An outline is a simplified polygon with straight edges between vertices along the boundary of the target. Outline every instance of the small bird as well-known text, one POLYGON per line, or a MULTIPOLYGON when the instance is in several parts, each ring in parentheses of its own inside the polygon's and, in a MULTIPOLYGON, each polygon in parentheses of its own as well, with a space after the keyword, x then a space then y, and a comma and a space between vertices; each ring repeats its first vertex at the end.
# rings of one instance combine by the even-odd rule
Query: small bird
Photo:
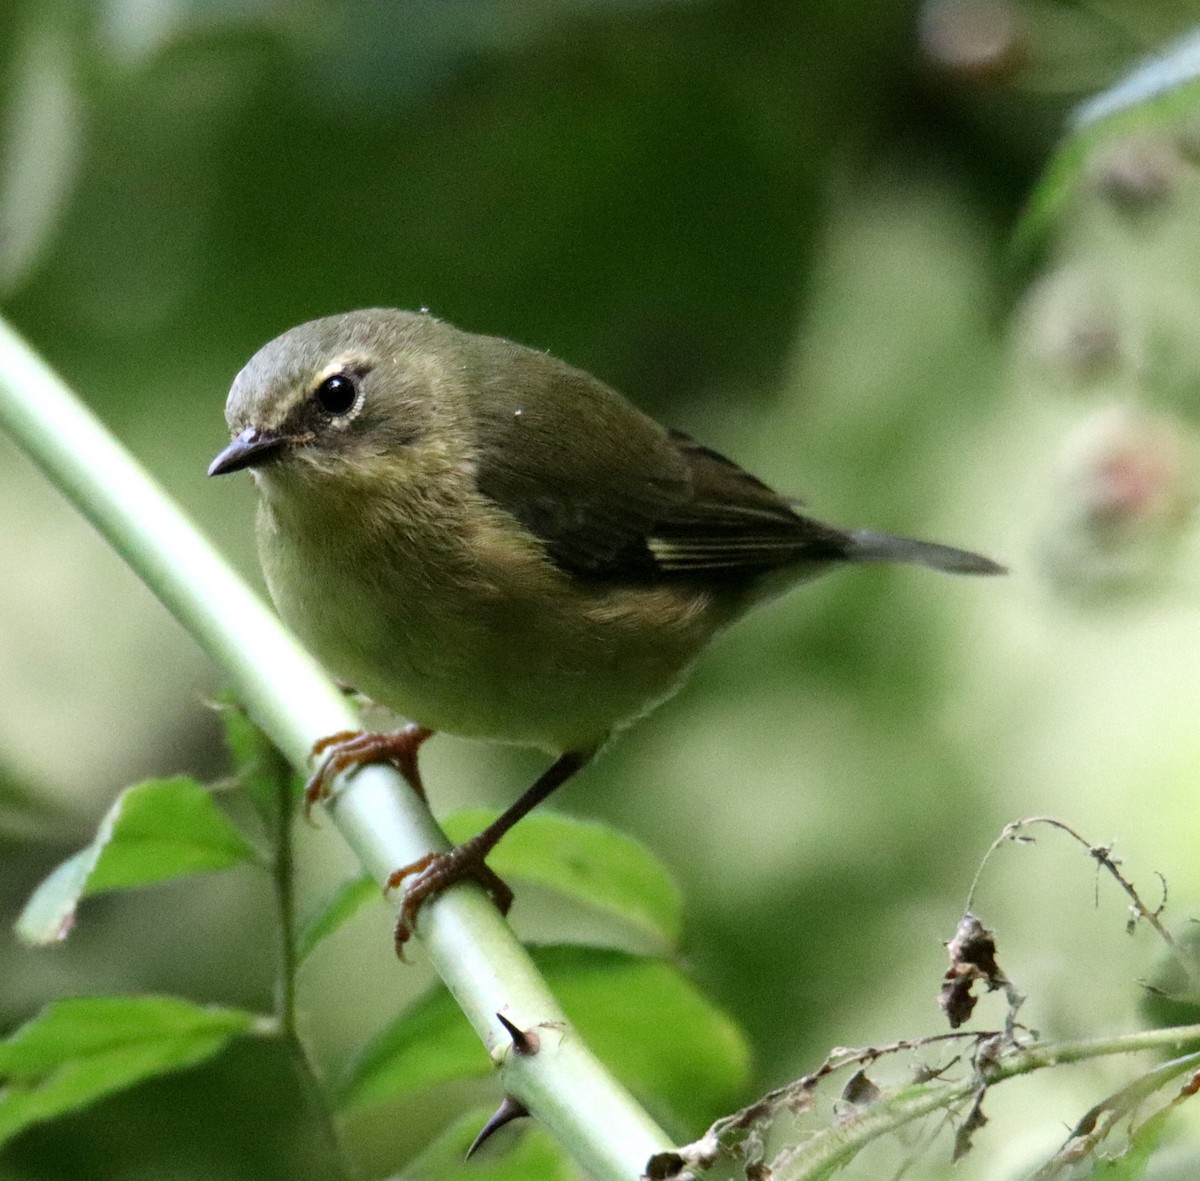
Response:
POLYGON ((512 806, 471 840, 396 870, 390 888, 409 879, 396 927, 397 950, 410 937, 421 903, 460 879, 476 877, 505 912, 513 896, 484 860, 507 830, 584 765, 613 734, 672 694, 709 640, 750 609, 817 574, 846 563, 909 562, 959 574, 997 574, 1004 568, 975 553, 866 530, 843 530, 814 520, 736 464, 679 432, 666 430, 601 381, 551 356, 499 338, 467 333, 426 313, 370 308, 301 323, 262 347, 235 378, 225 410, 233 441, 211 462, 209 476, 250 469, 260 492, 256 534, 265 580, 281 617, 335 676, 412 723, 393 733, 343 732, 321 740, 313 751, 325 759, 306 789, 307 808, 325 797, 336 774, 371 761, 391 761, 424 799, 416 751, 434 731, 541 748, 556 760, 512 806))

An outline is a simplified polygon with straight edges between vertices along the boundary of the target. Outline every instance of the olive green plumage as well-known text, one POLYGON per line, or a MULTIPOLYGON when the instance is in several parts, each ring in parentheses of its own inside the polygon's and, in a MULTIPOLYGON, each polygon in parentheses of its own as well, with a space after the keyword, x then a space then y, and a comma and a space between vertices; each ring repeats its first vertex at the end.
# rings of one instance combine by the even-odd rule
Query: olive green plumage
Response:
POLYGON ((911 561, 954 572, 993 573, 1000 568, 975 554, 865 531, 848 532, 814 521, 735 464, 680 434, 667 432, 602 382, 552 357, 500 339, 468 334, 425 314, 369 309, 305 323, 266 345, 236 377, 225 412, 235 440, 213 464, 213 474, 251 467, 260 490, 258 539, 266 580, 281 615, 334 673, 393 710, 431 729, 564 751, 592 750, 617 728, 668 696, 713 635, 755 604, 818 572, 846 562, 911 561))

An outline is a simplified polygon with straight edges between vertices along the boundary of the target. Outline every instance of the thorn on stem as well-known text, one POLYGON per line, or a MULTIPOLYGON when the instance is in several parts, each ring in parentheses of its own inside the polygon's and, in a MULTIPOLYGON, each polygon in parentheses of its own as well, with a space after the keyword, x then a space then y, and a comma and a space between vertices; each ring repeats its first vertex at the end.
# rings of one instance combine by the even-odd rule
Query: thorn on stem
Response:
POLYGON ((540 1039, 536 1033, 531 1030, 527 1031, 521 1029, 501 1013, 497 1011, 496 1016, 511 1038, 515 1052, 520 1055, 531 1056, 537 1053, 540 1048, 540 1039))
POLYGON ((502 1127, 515 1120, 529 1115, 528 1109, 518 1100, 506 1095, 497 1110, 485 1124, 467 1150, 464 1159, 470 1159, 475 1152, 502 1127))

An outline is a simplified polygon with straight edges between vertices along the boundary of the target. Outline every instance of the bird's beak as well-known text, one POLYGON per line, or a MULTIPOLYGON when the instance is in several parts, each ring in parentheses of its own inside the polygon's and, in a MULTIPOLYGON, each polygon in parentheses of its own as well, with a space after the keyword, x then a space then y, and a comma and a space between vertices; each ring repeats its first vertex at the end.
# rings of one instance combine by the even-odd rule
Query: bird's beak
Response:
POLYGON ((270 462, 278 456, 285 442, 285 437, 273 432, 252 427, 244 430, 235 437, 228 446, 217 455, 208 468, 208 476, 223 475, 270 462))

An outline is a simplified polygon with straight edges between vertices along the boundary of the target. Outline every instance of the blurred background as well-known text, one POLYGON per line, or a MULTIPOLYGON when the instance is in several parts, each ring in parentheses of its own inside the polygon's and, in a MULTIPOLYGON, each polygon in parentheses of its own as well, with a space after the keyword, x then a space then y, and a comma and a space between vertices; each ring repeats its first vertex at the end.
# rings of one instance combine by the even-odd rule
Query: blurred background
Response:
MULTIPOLYGON (((258 345, 300 320, 358 306, 424 307, 466 329, 507 336, 593 371, 663 421, 695 435, 834 522, 868 525, 980 549, 1012 567, 1006 580, 955 580, 908 568, 834 574, 748 619, 709 652, 687 687, 556 797, 554 808, 608 820, 648 844, 676 873, 687 903, 687 971, 746 1031, 754 1061, 742 1100, 815 1067, 830 1049, 941 1031, 935 1000, 946 953, 980 855, 1009 819, 1051 813, 1114 849, 1154 902, 1160 870, 1171 887, 1167 920, 1182 928, 1200 898, 1197 702, 1200 686, 1195 426, 1200 415, 1200 122, 1183 108, 1174 123, 1103 144, 1077 165, 1073 190, 1014 246, 1016 229, 1076 105, 1200 21, 1200 4, 1144 0, 303 0, 7 0, 0 8, 0 307, 257 585, 250 479, 207 482, 205 466, 227 438, 221 410, 231 378, 258 345)), ((120 787, 151 774, 228 772, 210 699, 222 682, 204 655, 6 439, 0 439, 0 915, 6 928, 42 875, 84 841, 120 787)), ((314 1177, 286 1067, 253 1046, 21 1137, 0 1164, 0 1178, 314 1177)), ((274 965, 269 894, 256 876, 236 872, 89 904, 67 946, 35 953, 0 939, 0 1028, 9 1029, 56 995, 173 990, 203 1001, 268 1006, 274 965)), ((1022 1018, 1050 1037, 1134 1029, 1160 952, 1147 931, 1125 935, 1125 902, 1079 850, 1049 834, 996 855, 982 879, 975 909, 997 932, 1002 965, 1029 998, 1022 1018)), ((302 981, 309 1034, 331 1071, 430 977, 395 968, 381 904, 314 955, 302 981)), ((1070 1124, 1125 1076, 1111 1063, 1004 1088, 959 1176, 1016 1177, 1056 1148, 1070 1124)), ((510 802, 541 766, 540 757, 439 738, 424 763, 435 811, 510 802)), ((462 1095, 442 1089, 419 1108, 367 1113, 347 1130, 368 1177, 397 1169, 462 1108, 462 1095)), ((349 867, 328 824, 302 836, 306 889, 319 890, 349 867)), ((523 934, 563 938, 572 920, 535 895, 513 911, 523 934)), ((1182 1124, 1173 1151, 1158 1177, 1196 1175, 1182 1124)))

